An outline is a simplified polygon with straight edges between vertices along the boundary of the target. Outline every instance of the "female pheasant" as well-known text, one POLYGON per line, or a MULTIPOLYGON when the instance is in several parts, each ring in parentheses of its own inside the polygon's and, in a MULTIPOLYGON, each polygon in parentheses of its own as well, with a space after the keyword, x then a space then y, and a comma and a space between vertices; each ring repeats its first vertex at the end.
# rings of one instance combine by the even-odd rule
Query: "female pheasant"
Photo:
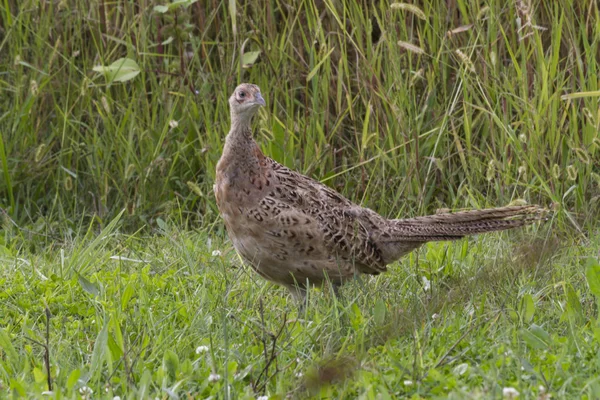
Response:
POLYGON ((257 85, 241 83, 230 97, 231 128, 227 136, 222 155, 217 165, 214 189, 217 204, 234 247, 248 264, 263 278, 284 286, 299 300, 303 299, 310 284, 319 284, 328 278, 335 287, 359 273, 375 275, 386 271, 386 266, 428 241, 453 240, 472 234, 509 229, 529 224, 543 218, 544 209, 534 205, 516 206, 433 215, 408 219, 386 219, 370 209, 356 205, 335 191, 317 181, 289 169, 264 155, 253 138, 251 127, 251 119, 265 102, 257 85))

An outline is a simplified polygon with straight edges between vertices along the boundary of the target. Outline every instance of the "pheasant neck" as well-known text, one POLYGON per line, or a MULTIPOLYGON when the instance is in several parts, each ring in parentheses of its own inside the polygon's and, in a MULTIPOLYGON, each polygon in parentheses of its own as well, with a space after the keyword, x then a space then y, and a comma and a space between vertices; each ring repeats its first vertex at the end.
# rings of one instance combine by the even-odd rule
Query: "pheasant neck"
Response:
POLYGON ((260 159, 264 157, 258 146, 252 136, 252 132, 249 119, 245 120, 232 119, 231 124, 231 129, 226 138, 225 145, 223 151, 223 158, 228 159, 231 164, 235 164, 235 168, 245 173, 251 173, 260 170, 260 159))

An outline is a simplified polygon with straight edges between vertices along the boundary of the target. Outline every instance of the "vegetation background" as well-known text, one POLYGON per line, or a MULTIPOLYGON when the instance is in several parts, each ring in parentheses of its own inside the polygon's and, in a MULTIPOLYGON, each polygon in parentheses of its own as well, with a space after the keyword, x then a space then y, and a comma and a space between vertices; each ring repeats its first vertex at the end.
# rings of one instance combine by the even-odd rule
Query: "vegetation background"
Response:
POLYGON ((519 1, 423 0, 412 3, 358 0, 172 1, 132 0, 1 0, 0 5, 0 203, 3 227, 0 243, 0 390, 13 396, 98 397, 176 397, 332 396, 339 397, 413 396, 500 397, 519 390, 522 397, 600 397, 599 332, 595 296, 600 296, 598 221, 600 214, 600 9, 596 0, 519 1), (211 191, 215 167, 229 123, 228 96, 240 82, 258 83, 268 104, 256 120, 256 137, 267 155, 328 184, 350 198, 389 217, 414 216, 442 209, 479 208, 523 201, 545 205, 554 211, 549 223, 513 233, 429 246, 400 263, 388 276, 357 282, 340 301, 319 290, 307 312, 300 314, 283 293, 246 272, 226 241, 211 191))

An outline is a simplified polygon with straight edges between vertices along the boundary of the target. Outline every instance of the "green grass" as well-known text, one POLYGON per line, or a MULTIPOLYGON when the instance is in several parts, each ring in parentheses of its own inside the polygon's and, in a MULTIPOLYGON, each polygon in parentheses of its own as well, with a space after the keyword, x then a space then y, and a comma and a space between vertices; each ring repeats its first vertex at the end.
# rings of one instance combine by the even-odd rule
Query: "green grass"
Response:
POLYGON ((48 387, 45 355, 47 346, 54 397, 77 398, 83 386, 94 389, 93 397, 258 397, 394 398, 398 396, 500 398, 504 387, 515 387, 523 398, 542 398, 540 384, 555 398, 600 398, 598 300, 600 281, 594 273, 600 250, 598 230, 600 211, 600 10, 595 0, 561 0, 553 2, 428 0, 391 7, 388 1, 307 0, 248 2, 201 0, 187 7, 154 8, 160 1, 0 0, 0 349, 0 396, 38 398, 48 387), (314 290, 306 312, 300 312, 283 290, 264 282, 242 266, 227 240, 211 193, 215 168, 229 123, 228 96, 239 82, 258 83, 268 104, 256 120, 256 137, 265 152, 283 164, 321 180, 352 199, 389 217, 414 216, 437 210, 497 206, 521 199, 553 208, 550 222, 518 231, 429 246, 391 266, 389 274, 352 282, 337 300, 326 290, 314 290), (112 81, 93 67, 108 66, 125 57, 136 62, 140 73, 125 82, 112 81), (426 292, 423 276, 432 284, 426 292))
MULTIPOLYGON (((165 221, 152 235, 122 233, 117 221, 98 233, 93 225, 86 235, 58 241, 7 229, 2 239, 0 262, 1 306, 0 392, 4 396, 37 398, 48 389, 44 346, 48 347, 53 391, 56 398, 76 398, 88 387, 94 391, 93 398, 161 398, 180 397, 253 398, 263 394, 277 398, 309 396, 331 398, 397 398, 401 396, 453 398, 500 398, 505 387, 514 387, 525 398, 539 398, 540 386, 554 398, 596 398, 600 395, 599 330, 597 304, 585 281, 586 265, 598 264, 599 235, 584 244, 580 238, 558 238, 553 232, 554 222, 512 233, 486 235, 454 243, 433 243, 392 266, 387 274, 359 279, 346 286, 338 299, 328 289, 311 291, 306 311, 299 310, 286 291, 264 281, 242 266, 231 246, 205 231, 180 231, 178 221, 165 221), (46 309, 52 317, 47 327, 46 309)), ((588 272, 590 284, 600 285, 588 272)))

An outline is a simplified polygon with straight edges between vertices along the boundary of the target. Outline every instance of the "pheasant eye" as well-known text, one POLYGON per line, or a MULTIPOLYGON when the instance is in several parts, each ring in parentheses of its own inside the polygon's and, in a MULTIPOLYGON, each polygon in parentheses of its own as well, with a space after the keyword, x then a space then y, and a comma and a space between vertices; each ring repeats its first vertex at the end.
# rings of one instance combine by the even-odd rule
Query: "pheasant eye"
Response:
POLYGON ((244 98, 246 97, 246 93, 243 91, 241 91, 238 93, 240 98, 244 98))

